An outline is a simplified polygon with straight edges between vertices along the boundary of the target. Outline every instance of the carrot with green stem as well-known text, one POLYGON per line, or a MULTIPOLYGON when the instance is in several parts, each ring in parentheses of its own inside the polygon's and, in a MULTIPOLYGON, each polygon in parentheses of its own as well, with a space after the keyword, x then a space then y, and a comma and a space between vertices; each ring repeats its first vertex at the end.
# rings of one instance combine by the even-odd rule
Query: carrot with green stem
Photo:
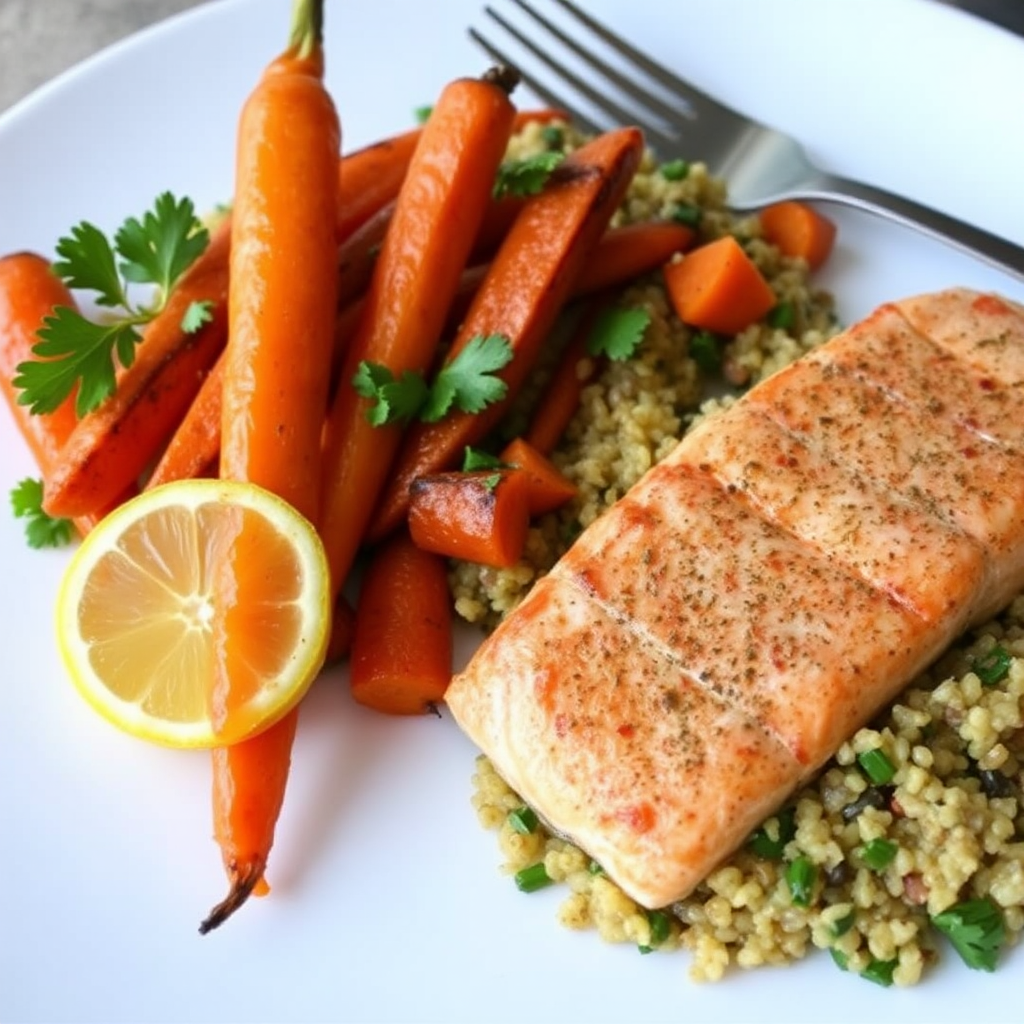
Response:
POLYGON ((452 366, 462 353, 485 339, 503 338, 511 356, 496 374, 502 383, 502 397, 475 412, 454 408, 433 422, 415 422, 408 430, 387 487, 373 515, 370 539, 379 539, 398 526, 408 510, 410 487, 415 478, 454 467, 466 447, 479 443, 499 421, 525 381, 543 343, 635 173, 643 151, 643 135, 637 128, 624 128, 601 135, 573 153, 552 171, 545 190, 529 199, 498 252, 450 350, 447 365, 452 366))
MULTIPOLYGON (((323 80, 322 0, 294 0, 289 46, 267 68, 243 107, 238 132, 230 275, 229 336, 224 372, 220 477, 248 480, 276 493, 315 523, 318 509, 320 446, 333 344, 337 286, 338 159, 341 125, 323 80)), ((214 829, 228 875, 229 893, 199 926, 203 934, 221 924, 255 891, 265 891, 264 874, 286 788, 297 715, 294 710, 259 735, 213 752, 214 829)), ((232 683, 246 675, 233 645, 230 601, 213 622, 222 646, 210 694, 213 715, 229 715, 239 695, 232 683)), ((230 568, 238 586, 245 586, 245 560, 238 557, 230 568)))
POLYGON ((341 592, 403 433, 403 409, 393 407, 383 415, 358 390, 357 377, 371 365, 382 375, 397 381, 424 372, 434 361, 448 309, 492 195, 494 180, 510 135, 515 111, 508 96, 516 81, 511 72, 497 68, 480 79, 457 79, 445 87, 427 122, 397 200, 394 215, 377 260, 358 329, 351 340, 326 424, 320 527, 327 551, 334 596, 341 592))

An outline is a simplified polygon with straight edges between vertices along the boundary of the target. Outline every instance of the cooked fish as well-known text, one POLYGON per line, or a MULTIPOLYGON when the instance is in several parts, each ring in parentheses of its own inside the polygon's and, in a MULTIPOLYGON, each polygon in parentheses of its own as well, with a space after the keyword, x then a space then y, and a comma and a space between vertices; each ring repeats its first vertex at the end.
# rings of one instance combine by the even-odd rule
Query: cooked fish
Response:
POLYGON ((882 307, 861 323, 755 388, 728 410, 702 424, 591 527, 484 644, 450 686, 446 701, 457 721, 511 785, 556 830, 573 838, 640 904, 658 908, 684 896, 964 628, 990 615, 1024 586, 1024 309, 997 297, 954 289, 882 307))

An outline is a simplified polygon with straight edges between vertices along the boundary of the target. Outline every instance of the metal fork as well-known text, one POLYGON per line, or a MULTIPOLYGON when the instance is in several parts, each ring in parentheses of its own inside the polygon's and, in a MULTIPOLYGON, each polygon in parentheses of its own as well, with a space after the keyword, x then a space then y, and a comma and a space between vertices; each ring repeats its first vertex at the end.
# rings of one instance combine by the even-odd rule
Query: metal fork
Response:
POLYGON ((618 124, 637 124, 661 158, 698 154, 712 172, 726 181, 731 209, 750 211, 784 199, 830 201, 868 211, 911 227, 980 258, 1002 270, 1024 280, 1024 250, 1010 241, 915 201, 817 168, 796 140, 721 103, 637 50, 570 0, 553 0, 573 21, 572 33, 547 17, 530 0, 511 0, 548 38, 546 44, 520 28, 492 6, 485 6, 484 14, 561 81, 561 89, 546 84, 477 29, 470 27, 469 36, 497 61, 516 67, 522 78, 543 101, 566 112, 582 129, 596 133, 618 124), (579 40, 588 33, 624 60, 623 68, 614 67, 579 40), (557 44, 585 66, 585 78, 555 56, 557 44), (662 88, 663 95, 641 85, 639 72, 662 88), (582 97, 600 114, 594 119, 580 109, 582 97))

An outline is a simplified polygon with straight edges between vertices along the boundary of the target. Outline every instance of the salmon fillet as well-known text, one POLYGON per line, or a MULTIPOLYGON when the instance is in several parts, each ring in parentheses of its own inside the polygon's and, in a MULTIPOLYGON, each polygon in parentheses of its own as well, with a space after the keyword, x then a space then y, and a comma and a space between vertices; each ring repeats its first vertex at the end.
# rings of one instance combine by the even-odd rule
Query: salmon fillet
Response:
POLYGON ((890 304, 749 392, 729 409, 699 426, 588 529, 481 647, 448 689, 447 703, 456 721, 548 825, 585 849, 632 898, 652 909, 682 898, 966 627, 992 614, 1024 586, 1024 309, 998 297, 953 289, 890 304))

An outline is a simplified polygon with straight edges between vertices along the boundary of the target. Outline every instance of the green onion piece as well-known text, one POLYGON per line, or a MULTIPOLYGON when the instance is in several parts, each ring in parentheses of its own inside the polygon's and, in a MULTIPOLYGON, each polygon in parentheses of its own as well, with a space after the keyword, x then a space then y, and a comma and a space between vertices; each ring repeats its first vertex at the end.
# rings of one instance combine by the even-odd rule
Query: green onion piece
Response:
POLYGON ((688 176, 690 169, 690 164, 686 160, 680 159, 676 159, 662 164, 660 168, 661 175, 665 180, 672 181, 678 181, 683 180, 688 176))
POLYGON ((973 660, 972 668, 984 686, 992 686, 1004 679, 1008 675, 1012 660, 1012 655, 1002 647, 997 645, 990 650, 986 655, 973 660))
POLYGON ((702 217, 702 212, 700 208, 694 204, 680 203, 675 208, 672 214, 672 219, 677 222, 687 226, 696 228, 700 225, 702 217))
POLYGON ((857 762, 873 784, 878 785, 884 785, 892 780, 896 772, 895 768, 885 752, 880 747, 857 754, 857 762))
POLYGON ((554 883, 547 871, 543 862, 539 862, 517 872, 514 877, 515 883, 519 890, 526 893, 531 893, 554 883))
POLYGON ((536 814, 532 808, 525 805, 510 812, 508 816, 508 821, 512 829, 521 834, 531 834, 536 831, 538 824, 538 819, 536 814))
POLYGON ((718 338, 713 332, 702 330, 692 336, 689 345, 689 354, 697 364, 700 370, 706 373, 714 373, 720 369, 722 361, 721 351, 718 338))
POLYGON ((898 851, 898 844, 882 838, 876 838, 867 843, 860 851, 861 858, 866 866, 876 871, 881 871, 893 861, 898 851))
POLYGON ((564 144, 564 131, 561 127, 554 125, 547 125, 542 128, 541 133, 542 140, 549 149, 556 150, 561 150, 564 144))
POLYGON ((848 956, 840 950, 839 950, 831 946, 829 951, 834 962, 839 969, 843 971, 848 971, 848 956))
POLYGON ((885 961, 874 960, 860 973, 863 978, 884 987, 892 986, 894 972, 898 964, 898 958, 885 961))
POLYGON ((780 811, 776 816, 778 824, 778 839, 772 839, 764 826, 756 830, 748 840, 749 847, 753 853, 767 860, 777 861, 782 859, 785 847, 794 836, 796 831, 795 820, 795 809, 791 806, 780 811))
POLYGON ((769 326, 783 330, 791 328, 795 322, 795 309, 792 302, 784 301, 777 304, 767 315, 766 320, 769 326))
POLYGON ((855 911, 851 910, 848 914, 841 918, 834 921, 831 927, 831 933, 833 937, 840 938, 849 932, 855 923, 856 917, 855 911))
POLYGON ((997 963, 999 951, 1005 942, 1006 932, 1003 914, 999 907, 989 898, 979 898, 959 903, 932 918, 932 922, 936 928, 948 937, 956 950, 968 967, 993 972, 997 963))
POLYGON ((414 117, 417 124, 422 125, 426 123, 432 113, 433 107, 428 105, 426 106, 421 106, 414 109, 414 117))
POLYGON ((591 859, 588 865, 588 873, 595 876, 601 875, 605 874, 603 867, 595 860, 591 859))
POLYGON ((651 945, 655 947, 664 943, 669 937, 671 933, 671 927, 669 917, 663 910, 645 911, 650 928, 650 937, 651 945))
POLYGON ((817 876, 816 866, 806 857, 800 856, 786 866, 785 877, 794 905, 805 907, 809 907, 812 901, 814 887, 817 876))

